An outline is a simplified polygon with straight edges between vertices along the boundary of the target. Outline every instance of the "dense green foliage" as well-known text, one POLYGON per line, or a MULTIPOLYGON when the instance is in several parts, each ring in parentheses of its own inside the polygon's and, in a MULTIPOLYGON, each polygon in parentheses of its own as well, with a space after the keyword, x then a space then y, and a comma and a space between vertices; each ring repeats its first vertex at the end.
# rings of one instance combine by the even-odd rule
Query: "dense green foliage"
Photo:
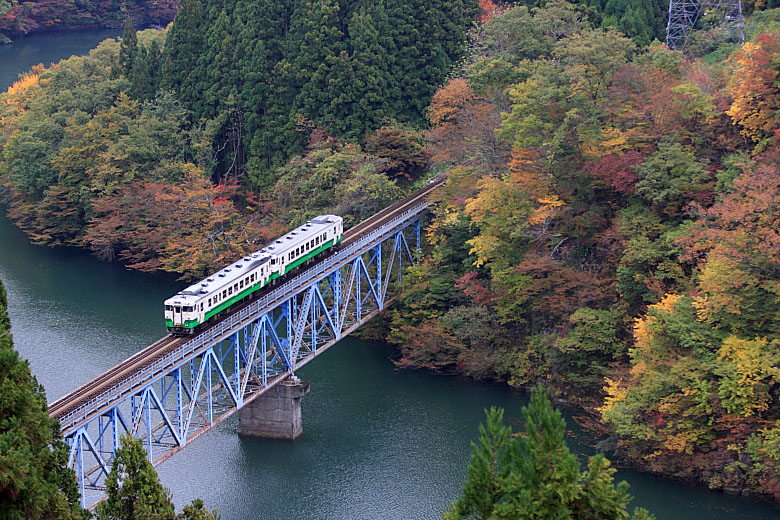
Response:
POLYGON ((65 520, 87 518, 80 507, 78 489, 75 476, 72 470, 66 468, 68 453, 67 445, 61 440, 58 421, 48 416, 45 394, 41 386, 31 374, 29 364, 20 358, 13 346, 7 309, 8 305, 5 288, 0 281, 0 517, 10 520, 37 519, 65 520))
POLYGON ((247 187, 268 188, 275 180, 274 169, 284 164, 294 154, 302 152, 313 127, 320 127, 331 135, 355 140, 380 127, 389 117, 418 125, 424 122, 424 113, 431 96, 453 65, 461 56, 466 33, 476 13, 475 0, 458 0, 443 2, 389 0, 365 4, 346 0, 279 2, 185 0, 167 37, 162 66, 162 88, 173 90, 194 121, 214 120, 218 126, 215 144, 215 178, 240 178, 247 187))
MULTIPOLYGON (((472 443, 472 457, 461 496, 444 516, 444 520, 497 520, 501 519, 522 520, 621 520, 629 518, 627 507, 631 499, 626 481, 615 485, 613 481, 615 470, 603 455, 589 456, 587 467, 583 472, 575 454, 570 452, 564 440, 566 425, 558 410, 554 409, 544 391, 537 388, 532 394, 529 405, 523 408, 525 423, 524 431, 513 434, 510 427, 503 424, 503 410, 493 408, 487 413, 487 426, 480 426, 479 444, 472 443)), ((633 520, 649 520, 655 518, 642 509, 635 509, 633 520)))

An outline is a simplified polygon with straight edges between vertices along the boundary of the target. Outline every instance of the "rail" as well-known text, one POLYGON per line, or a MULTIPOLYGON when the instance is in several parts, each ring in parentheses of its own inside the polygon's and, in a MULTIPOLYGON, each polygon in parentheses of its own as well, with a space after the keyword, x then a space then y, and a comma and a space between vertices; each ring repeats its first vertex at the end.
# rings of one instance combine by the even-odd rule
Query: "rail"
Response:
MULTIPOLYGON (((139 387, 144 387, 170 368, 183 363, 218 338, 226 336, 242 324, 263 314, 290 296, 297 294, 322 276, 341 267, 385 238, 406 222, 412 220, 426 210, 430 203, 425 197, 432 187, 441 183, 441 179, 437 178, 433 186, 426 187, 408 198, 393 205, 378 213, 369 220, 392 213, 394 206, 401 208, 421 198, 421 200, 387 222, 380 222, 372 229, 345 244, 340 250, 273 290, 166 354, 141 367, 120 382, 106 389, 86 390, 89 383, 55 401, 51 406, 55 411, 49 413, 60 421, 64 435, 76 426, 113 404, 136 392, 139 387), (89 394, 97 391, 101 392, 92 398, 89 394), (76 407, 72 408, 66 404, 72 402, 76 407), (56 408, 66 408, 61 413, 56 408)), ((141 356, 152 357, 155 349, 145 349, 123 363, 141 356)))

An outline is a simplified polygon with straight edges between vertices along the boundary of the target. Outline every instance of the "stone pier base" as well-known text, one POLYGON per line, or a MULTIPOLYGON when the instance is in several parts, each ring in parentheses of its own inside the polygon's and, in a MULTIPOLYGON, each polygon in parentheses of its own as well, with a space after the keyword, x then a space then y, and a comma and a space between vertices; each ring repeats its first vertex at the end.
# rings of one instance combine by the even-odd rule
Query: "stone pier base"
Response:
POLYGON ((303 433, 300 398, 309 392, 309 383, 298 380, 287 379, 269 390, 239 410, 239 435, 295 440, 303 433))

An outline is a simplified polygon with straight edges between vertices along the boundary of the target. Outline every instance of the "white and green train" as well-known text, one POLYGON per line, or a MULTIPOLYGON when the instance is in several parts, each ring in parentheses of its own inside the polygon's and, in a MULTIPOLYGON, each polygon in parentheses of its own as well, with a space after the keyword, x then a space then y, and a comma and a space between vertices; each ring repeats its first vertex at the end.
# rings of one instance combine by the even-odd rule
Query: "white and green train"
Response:
POLYGON ((193 334, 203 324, 253 293, 340 242, 343 234, 343 218, 333 215, 322 215, 311 220, 255 252, 222 269, 218 272, 178 293, 164 302, 166 327, 169 333, 175 335, 193 334))

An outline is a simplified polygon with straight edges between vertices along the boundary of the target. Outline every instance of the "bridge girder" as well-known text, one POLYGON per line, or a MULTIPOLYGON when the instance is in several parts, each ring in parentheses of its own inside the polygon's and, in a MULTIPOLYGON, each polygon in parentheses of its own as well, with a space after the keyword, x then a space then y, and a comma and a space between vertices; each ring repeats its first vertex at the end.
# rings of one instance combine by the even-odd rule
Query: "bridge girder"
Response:
POLYGON ((60 417, 63 436, 70 447, 69 465, 76 473, 84 507, 93 507, 105 496, 105 482, 122 436, 128 433, 143 440, 150 461, 157 466, 283 380, 384 309, 396 296, 405 266, 416 261, 420 254, 420 220, 427 211, 428 200, 423 201, 318 263, 234 314, 182 344, 173 351, 86 403, 60 417))

